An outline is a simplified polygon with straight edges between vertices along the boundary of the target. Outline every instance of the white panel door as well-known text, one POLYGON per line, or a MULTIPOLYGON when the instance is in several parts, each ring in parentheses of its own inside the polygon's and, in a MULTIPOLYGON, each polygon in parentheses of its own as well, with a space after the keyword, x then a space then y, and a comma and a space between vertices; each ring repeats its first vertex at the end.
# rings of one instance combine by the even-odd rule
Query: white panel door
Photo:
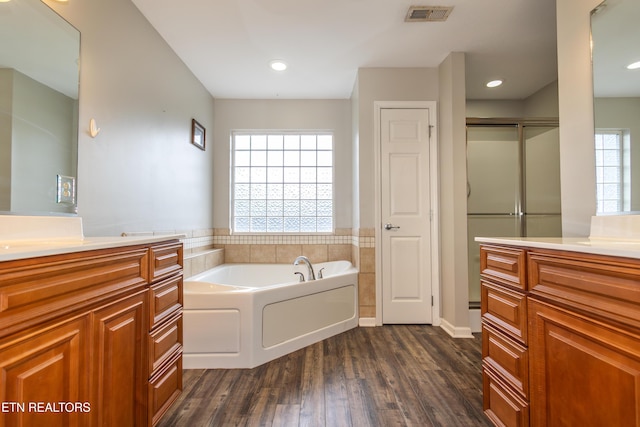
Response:
POLYGON ((429 139, 429 109, 381 109, 380 126, 381 166, 382 286, 382 323, 432 323, 430 203, 429 139))

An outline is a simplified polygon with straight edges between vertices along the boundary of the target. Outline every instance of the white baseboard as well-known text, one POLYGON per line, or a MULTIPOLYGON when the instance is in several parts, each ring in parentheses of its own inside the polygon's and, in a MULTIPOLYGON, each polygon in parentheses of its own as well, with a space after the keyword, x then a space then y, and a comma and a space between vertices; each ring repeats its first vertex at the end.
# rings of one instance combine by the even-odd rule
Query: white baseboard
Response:
POLYGON ((469 309, 469 314, 470 328, 472 333, 480 333, 481 331, 481 310, 479 309, 469 309))
POLYGON ((448 322, 446 319, 442 319, 441 322, 440 327, 452 337, 455 338, 474 338, 474 336, 472 335, 470 327, 457 327, 448 322))
POLYGON ((359 317, 359 326, 362 327, 375 327, 376 325, 376 320, 377 319, 368 317, 366 318, 361 317, 360 319, 359 317))

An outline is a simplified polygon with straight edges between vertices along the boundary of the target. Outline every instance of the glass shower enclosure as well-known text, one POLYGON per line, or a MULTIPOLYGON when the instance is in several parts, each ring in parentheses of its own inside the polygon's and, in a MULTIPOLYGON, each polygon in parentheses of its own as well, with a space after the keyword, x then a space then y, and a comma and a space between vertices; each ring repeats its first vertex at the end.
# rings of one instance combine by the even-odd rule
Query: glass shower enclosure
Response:
POLYGON ((469 282, 469 294, 470 308, 480 308, 480 272, 479 245, 474 237, 561 237, 561 218, 559 136, 557 119, 522 120, 518 119, 467 119, 467 207, 469 282))

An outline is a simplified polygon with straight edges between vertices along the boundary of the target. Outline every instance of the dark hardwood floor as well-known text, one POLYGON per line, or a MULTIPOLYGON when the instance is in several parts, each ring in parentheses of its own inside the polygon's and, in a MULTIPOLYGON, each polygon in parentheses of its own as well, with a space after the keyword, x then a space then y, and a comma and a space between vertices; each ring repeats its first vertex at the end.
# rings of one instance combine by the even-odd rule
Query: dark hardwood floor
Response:
POLYGON ((452 339, 439 327, 416 325, 388 325, 374 328, 357 328, 305 348, 253 369, 215 370, 184 370, 184 392, 159 423, 159 427, 242 426, 317 426, 337 427, 394 426, 490 426, 482 411, 481 349, 479 335, 474 339, 452 339))

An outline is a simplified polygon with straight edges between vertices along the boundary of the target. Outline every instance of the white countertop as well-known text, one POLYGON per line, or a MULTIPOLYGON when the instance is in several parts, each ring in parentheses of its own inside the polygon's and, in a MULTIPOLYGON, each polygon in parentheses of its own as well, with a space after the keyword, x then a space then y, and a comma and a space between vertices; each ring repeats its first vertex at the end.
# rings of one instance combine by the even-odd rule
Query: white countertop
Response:
POLYGON ((179 239, 184 237, 184 235, 148 235, 146 236, 120 237, 93 237, 71 238, 31 239, 0 240, 0 261, 5 261, 77 252, 145 244, 150 244, 175 239, 179 239))
POLYGON ((634 240, 596 238, 590 238, 586 237, 580 238, 512 238, 478 237, 474 239, 479 243, 499 244, 530 248, 549 249, 615 256, 640 259, 640 240, 634 240))

